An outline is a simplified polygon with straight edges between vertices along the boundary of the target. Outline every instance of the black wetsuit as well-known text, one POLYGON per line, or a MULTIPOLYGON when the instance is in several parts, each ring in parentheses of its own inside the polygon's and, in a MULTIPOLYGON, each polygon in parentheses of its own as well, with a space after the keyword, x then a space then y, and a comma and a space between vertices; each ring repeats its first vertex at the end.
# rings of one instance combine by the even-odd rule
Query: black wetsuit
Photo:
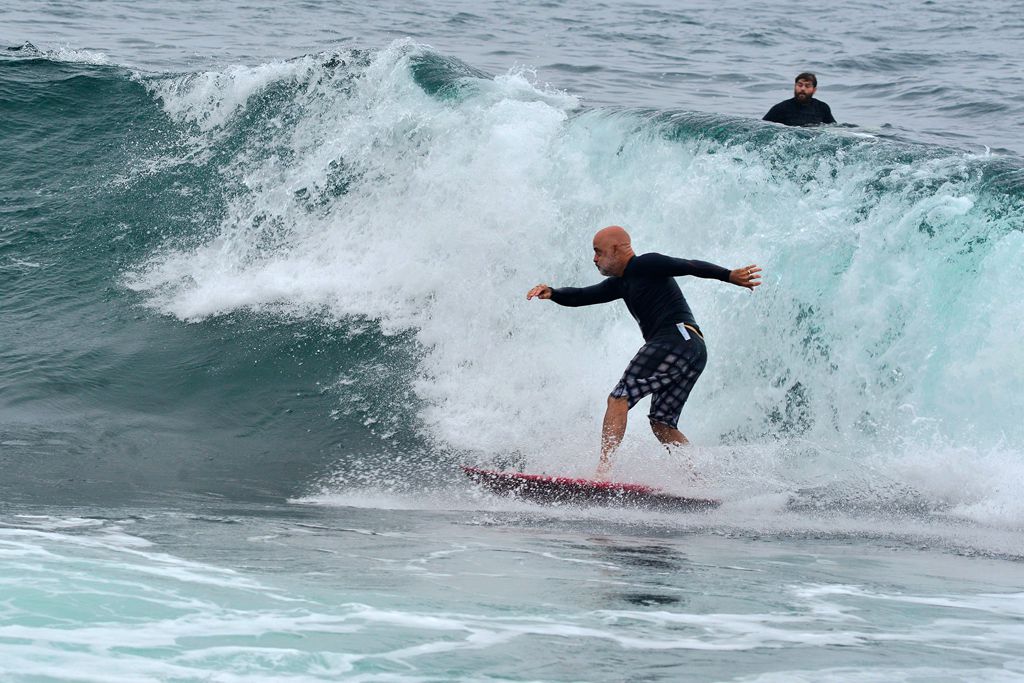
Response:
POLYGON ((600 283, 584 288, 553 288, 551 300, 563 306, 583 306, 623 299, 640 328, 646 342, 663 339, 677 339, 681 336, 676 324, 685 323, 699 330, 689 307, 674 277, 689 275, 728 282, 730 270, 704 261, 679 259, 656 253, 649 253, 632 257, 621 276, 609 277, 600 283))
POLYGON ((789 126, 801 126, 836 123, 828 105, 822 101, 812 98, 806 102, 801 102, 794 97, 773 106, 763 118, 763 120, 783 124, 789 126))

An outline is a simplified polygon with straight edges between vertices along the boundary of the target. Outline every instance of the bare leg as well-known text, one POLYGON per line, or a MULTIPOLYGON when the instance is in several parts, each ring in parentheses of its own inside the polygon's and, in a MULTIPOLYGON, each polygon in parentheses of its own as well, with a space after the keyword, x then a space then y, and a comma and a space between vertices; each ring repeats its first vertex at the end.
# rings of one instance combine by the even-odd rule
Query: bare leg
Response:
POLYGON ((601 453, 596 475, 596 479, 600 481, 606 480, 611 467, 611 457, 621 442, 626 428, 629 408, 628 399, 609 397, 602 428, 601 453))
POLYGON ((680 446, 689 444, 688 438, 677 429, 662 423, 651 420, 650 424, 653 432, 660 442, 671 450, 671 446, 679 445, 680 446))
MULTIPOLYGON (((652 420, 650 423, 654 434, 670 453, 673 453, 676 447, 689 445, 688 439, 677 429, 660 422, 656 422, 652 420)), ((692 461, 689 456, 684 456, 684 460, 690 471, 690 477, 693 482, 699 480, 699 476, 696 472, 692 461)))

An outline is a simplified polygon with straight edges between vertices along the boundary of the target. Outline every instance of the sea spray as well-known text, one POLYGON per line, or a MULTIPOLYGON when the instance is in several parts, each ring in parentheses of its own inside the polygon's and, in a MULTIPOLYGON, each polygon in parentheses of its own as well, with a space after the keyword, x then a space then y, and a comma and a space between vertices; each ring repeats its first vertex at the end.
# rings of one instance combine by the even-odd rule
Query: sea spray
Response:
MULTIPOLYGON (((571 310, 523 298, 532 284, 585 285, 599 280, 590 263, 590 236, 599 226, 617 222, 630 229, 637 249, 710 260, 732 268, 754 261, 765 267, 765 285, 753 294, 713 281, 680 281, 709 342, 710 363, 683 413, 681 427, 697 445, 733 447, 765 467, 748 472, 748 487, 770 478, 796 485, 869 467, 956 505, 977 503, 996 492, 979 482, 999 479, 996 451, 1019 463, 1024 442, 1021 330, 1024 306, 1007 283, 1021 273, 1020 199, 985 180, 993 160, 947 149, 909 145, 836 130, 792 130, 704 115, 581 108, 574 98, 532 85, 518 72, 490 79, 469 69, 451 69, 451 87, 422 87, 415 66, 438 56, 406 41, 369 56, 320 56, 275 69, 239 67, 200 82, 187 75, 152 85, 166 111, 210 146, 224 180, 225 218, 199 246, 173 240, 124 277, 159 310, 191 322, 248 308, 277 315, 371 321, 387 336, 411 330, 409 393, 382 388, 372 419, 389 432, 419 428, 431 442, 487 460, 515 455, 524 466, 586 472, 591 465, 604 397, 641 339, 620 305, 571 310), (968 457, 980 467, 956 493, 937 485, 920 464, 930 456, 936 473, 968 457)), ((625 475, 657 446, 646 430, 634 426, 622 460, 625 475)), ((710 472, 719 458, 712 450, 694 458, 710 472)), ((372 365, 360 381, 373 386, 372 365)), ((632 413, 642 425, 643 405, 632 413)))

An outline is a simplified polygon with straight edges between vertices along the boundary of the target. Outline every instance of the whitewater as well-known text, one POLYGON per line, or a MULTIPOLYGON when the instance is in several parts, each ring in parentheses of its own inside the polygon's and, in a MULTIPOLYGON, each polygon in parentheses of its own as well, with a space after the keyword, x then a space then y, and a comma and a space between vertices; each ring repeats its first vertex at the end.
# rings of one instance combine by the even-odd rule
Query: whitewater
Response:
MULTIPOLYGON (((709 339, 714 369, 702 380, 686 415, 696 443, 756 443, 739 456, 708 453, 701 469, 729 466, 722 477, 755 490, 776 479, 787 485, 816 474, 864 476, 864 468, 931 494, 935 501, 1021 520, 1016 493, 1001 481, 1009 472, 1020 481, 1013 445, 1022 443, 1022 399, 1014 390, 1024 358, 1017 340, 1024 316, 1008 280, 1022 247, 1013 197, 999 191, 1000 161, 952 150, 924 149, 827 131, 781 131, 747 123, 714 137, 693 130, 695 116, 583 110, 565 94, 534 90, 518 72, 488 80, 464 75, 429 53, 417 62, 417 47, 401 42, 362 66, 356 54, 278 64, 271 90, 264 69, 229 74, 210 98, 211 75, 147 82, 167 111, 196 129, 191 145, 231 151, 235 191, 215 232, 196 246, 168 245, 125 277, 127 287, 150 294, 148 304, 183 321, 196 321, 244 309, 286 316, 372 321, 382 335, 413 334, 404 351, 416 364, 400 391, 376 391, 358 406, 383 434, 418 428, 437 445, 484 455, 522 454, 528 469, 560 464, 584 472, 591 466, 601 398, 636 347, 635 323, 613 307, 566 312, 525 303, 523 283, 546 280, 579 286, 595 281, 588 253, 592 228, 620 221, 630 227, 640 248, 735 264, 753 260, 767 265, 767 285, 755 295, 696 282, 686 289, 709 339), (282 106, 264 113, 246 138, 224 137, 225 109, 256 97, 282 106), (454 93, 438 99, 427 91, 437 86, 454 93), (786 453, 802 450, 793 472, 786 453), (950 487, 950 468, 964 469, 950 487), (420 407, 410 424, 409 402, 420 407)), ((381 373, 373 364, 341 378, 366 393, 381 373)))

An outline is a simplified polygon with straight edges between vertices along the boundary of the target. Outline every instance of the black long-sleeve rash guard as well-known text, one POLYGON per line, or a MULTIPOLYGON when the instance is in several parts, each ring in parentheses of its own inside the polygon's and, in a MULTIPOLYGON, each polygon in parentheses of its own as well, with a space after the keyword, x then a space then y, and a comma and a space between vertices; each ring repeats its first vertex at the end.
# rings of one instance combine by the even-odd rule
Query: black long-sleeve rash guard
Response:
POLYGON ((802 126, 826 124, 835 124, 836 122, 829 106, 824 102, 813 98, 805 102, 801 102, 794 97, 774 105, 763 118, 762 120, 784 124, 788 126, 802 126))
POLYGON ((610 302, 621 298, 640 327, 646 342, 658 339, 675 339, 679 338, 678 323, 685 323, 698 329, 692 313, 674 277, 690 275, 705 278, 729 281, 729 269, 703 261, 679 259, 656 253, 649 253, 632 257, 621 276, 612 276, 597 284, 581 288, 552 288, 551 300, 563 306, 577 307, 610 302))

